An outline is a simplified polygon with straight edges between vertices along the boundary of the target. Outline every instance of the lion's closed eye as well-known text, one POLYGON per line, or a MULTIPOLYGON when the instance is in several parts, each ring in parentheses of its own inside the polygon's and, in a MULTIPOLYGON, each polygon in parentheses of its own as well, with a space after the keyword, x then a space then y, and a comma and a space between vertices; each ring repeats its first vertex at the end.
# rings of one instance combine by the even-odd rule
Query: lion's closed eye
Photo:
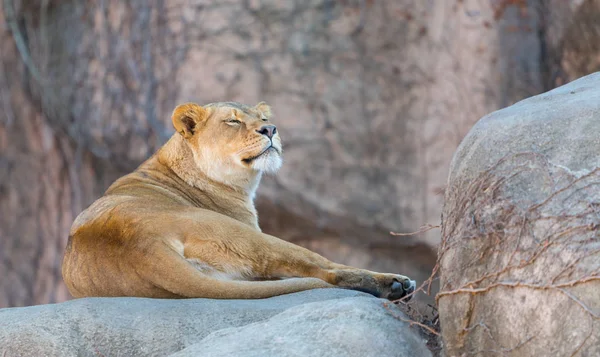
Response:
POLYGON ((241 121, 233 118, 231 118, 224 121, 224 122, 229 125, 237 125, 241 124, 241 121))

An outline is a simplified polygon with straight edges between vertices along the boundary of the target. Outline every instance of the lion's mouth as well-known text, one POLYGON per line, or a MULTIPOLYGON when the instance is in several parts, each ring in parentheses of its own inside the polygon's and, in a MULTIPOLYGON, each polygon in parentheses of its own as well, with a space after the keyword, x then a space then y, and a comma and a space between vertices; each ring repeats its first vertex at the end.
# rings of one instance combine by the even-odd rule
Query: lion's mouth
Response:
POLYGON ((257 155, 249 158, 242 159, 243 162, 247 164, 251 163, 253 161, 266 153, 271 150, 273 150, 279 153, 279 150, 273 146, 271 145, 270 145, 262 151, 257 155))

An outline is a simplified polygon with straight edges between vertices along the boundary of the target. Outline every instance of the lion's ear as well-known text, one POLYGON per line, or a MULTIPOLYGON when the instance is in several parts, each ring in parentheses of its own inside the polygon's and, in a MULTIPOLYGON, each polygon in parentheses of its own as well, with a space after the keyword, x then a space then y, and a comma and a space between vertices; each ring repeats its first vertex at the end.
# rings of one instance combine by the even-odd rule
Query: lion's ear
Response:
POLYGON ((205 109, 199 105, 194 103, 185 103, 176 107, 172 115, 172 121, 176 131, 180 133, 186 139, 191 137, 197 129, 198 124, 206 119, 207 113, 205 109))
POLYGON ((259 102, 254 108, 262 114, 262 115, 265 119, 269 119, 272 115, 271 108, 267 103, 263 102, 259 102))

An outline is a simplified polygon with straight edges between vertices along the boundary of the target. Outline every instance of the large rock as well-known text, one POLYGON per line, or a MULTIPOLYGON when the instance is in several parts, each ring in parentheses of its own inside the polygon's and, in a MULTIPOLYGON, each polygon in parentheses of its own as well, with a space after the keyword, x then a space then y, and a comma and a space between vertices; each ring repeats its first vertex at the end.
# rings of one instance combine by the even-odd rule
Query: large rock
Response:
POLYGON ((464 139, 452 161, 443 213, 443 242, 440 248, 441 288, 438 298, 444 344, 448 356, 494 355, 513 356, 600 356, 600 152, 600 73, 596 73, 544 94, 533 97, 482 118, 464 139))
POLYGON ((431 356, 425 344, 415 331, 398 318, 404 316, 395 305, 360 292, 336 289, 321 289, 260 300, 213 300, 209 299, 165 300, 137 298, 86 298, 59 304, 0 310, 0 357, 21 356, 164 356, 173 354, 177 356, 420 356, 431 356))

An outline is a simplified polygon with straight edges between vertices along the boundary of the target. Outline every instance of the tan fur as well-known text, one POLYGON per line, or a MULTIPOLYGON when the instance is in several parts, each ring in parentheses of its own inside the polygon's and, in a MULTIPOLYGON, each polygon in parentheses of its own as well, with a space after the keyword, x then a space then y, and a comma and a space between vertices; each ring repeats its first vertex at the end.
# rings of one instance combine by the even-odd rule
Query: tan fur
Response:
POLYGON ((341 287, 367 291, 379 296, 396 299, 414 289, 414 282, 401 275, 377 273, 334 263, 313 252, 261 232, 253 199, 262 174, 276 171, 281 164, 282 147, 278 131, 269 139, 264 126, 270 124, 271 108, 263 101, 252 108, 236 103, 218 103, 202 106, 191 103, 178 106, 171 117, 177 132, 159 151, 136 170, 113 183, 104 195, 78 216, 72 226, 62 268, 63 278, 73 296, 132 296, 166 298, 193 297, 218 298, 262 298, 316 288, 341 287))

